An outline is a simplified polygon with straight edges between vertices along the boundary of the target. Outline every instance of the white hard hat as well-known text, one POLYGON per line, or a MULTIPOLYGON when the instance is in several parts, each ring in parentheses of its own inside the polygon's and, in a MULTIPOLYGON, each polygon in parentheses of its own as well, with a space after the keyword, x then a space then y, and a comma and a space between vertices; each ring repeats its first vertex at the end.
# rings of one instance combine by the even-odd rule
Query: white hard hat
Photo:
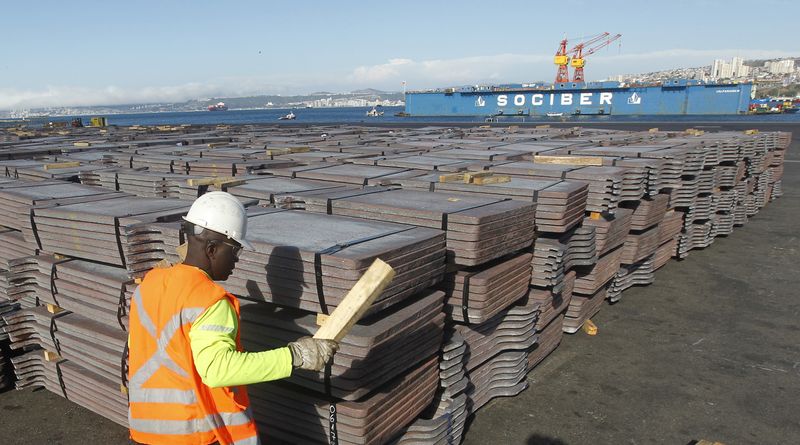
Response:
POLYGON ((244 247, 252 250, 252 245, 246 241, 247 218, 245 208, 237 198, 227 192, 215 191, 206 193, 195 200, 188 213, 183 219, 197 226, 220 233, 237 242, 244 247))

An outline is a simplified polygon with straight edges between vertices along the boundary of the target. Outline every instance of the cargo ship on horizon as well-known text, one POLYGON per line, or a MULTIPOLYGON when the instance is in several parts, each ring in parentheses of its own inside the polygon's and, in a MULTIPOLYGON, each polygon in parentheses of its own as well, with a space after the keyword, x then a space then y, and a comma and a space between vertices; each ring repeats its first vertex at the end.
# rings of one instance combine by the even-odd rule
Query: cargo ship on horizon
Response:
POLYGON ((227 111, 228 109, 224 102, 218 102, 217 104, 213 104, 208 106, 207 109, 209 111, 227 111))
POLYGON ((562 82, 551 85, 521 84, 490 86, 474 86, 407 92, 405 111, 406 116, 484 116, 488 117, 507 116, 525 116, 540 117, 574 115, 716 115, 747 114, 754 91, 754 83, 718 83, 684 79, 673 79, 664 82, 643 84, 615 82, 562 82))

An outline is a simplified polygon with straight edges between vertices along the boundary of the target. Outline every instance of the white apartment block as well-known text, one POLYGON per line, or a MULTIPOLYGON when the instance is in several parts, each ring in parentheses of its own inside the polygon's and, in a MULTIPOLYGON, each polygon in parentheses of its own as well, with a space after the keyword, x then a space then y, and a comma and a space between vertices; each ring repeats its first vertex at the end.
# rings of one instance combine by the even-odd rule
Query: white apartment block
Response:
POLYGON ((785 59, 783 60, 766 62, 764 66, 770 74, 792 74, 795 69, 795 63, 793 59, 785 59))

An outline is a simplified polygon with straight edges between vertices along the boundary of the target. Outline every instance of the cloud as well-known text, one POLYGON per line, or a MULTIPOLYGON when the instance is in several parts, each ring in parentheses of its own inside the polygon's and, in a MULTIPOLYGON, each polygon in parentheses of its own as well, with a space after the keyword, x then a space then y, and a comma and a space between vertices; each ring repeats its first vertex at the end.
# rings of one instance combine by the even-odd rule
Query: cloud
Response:
MULTIPOLYGON (((411 59, 390 59, 387 63, 357 67, 346 77, 349 83, 396 90, 399 83, 405 80, 410 88, 426 88, 479 83, 507 83, 543 80, 550 80, 555 77, 556 70, 550 54, 519 54, 505 53, 503 54, 447 59, 437 59, 416 61, 411 59)), ((587 78, 600 79, 616 74, 631 73, 643 73, 662 70, 710 65, 718 58, 727 59, 737 56, 747 59, 765 59, 795 57, 800 53, 775 50, 740 49, 697 50, 680 48, 638 53, 617 53, 612 49, 597 53, 587 58, 587 78)))
POLYGON ((410 59, 391 59, 386 63, 369 66, 357 66, 347 77, 347 81, 355 85, 393 86, 404 80, 410 83, 441 84, 469 83, 500 78, 503 72, 516 71, 523 67, 550 62, 551 56, 504 53, 504 54, 447 59, 437 59, 418 61, 410 59))
MULTIPOLYGON (((124 87, 111 85, 99 88, 73 85, 53 85, 35 89, 0 88, 0 110, 57 107, 181 102, 194 99, 216 97, 230 97, 269 94, 303 94, 315 91, 347 91, 364 88, 376 88, 391 91, 400 91, 404 80, 410 90, 470 84, 490 84, 539 81, 552 81, 556 71, 551 54, 530 54, 502 53, 458 58, 419 60, 408 58, 392 58, 383 63, 357 66, 339 73, 282 73, 278 75, 221 77, 205 82, 194 82, 170 86, 124 87)), ((612 48, 593 55, 587 60, 586 77, 591 80, 602 79, 617 74, 633 74, 678 68, 711 65, 716 58, 727 59, 737 56, 747 59, 771 59, 799 56, 800 52, 736 48, 709 50, 699 50, 678 48, 636 53, 618 52, 612 48)))
POLYGON ((7 88, 0 88, 0 109, 40 108, 44 107, 112 105, 139 103, 177 102, 193 98, 213 96, 222 91, 217 85, 194 83, 188 83, 180 86, 160 86, 137 88, 124 88, 113 86, 100 87, 68 86, 47 86, 41 89, 16 90, 7 88))

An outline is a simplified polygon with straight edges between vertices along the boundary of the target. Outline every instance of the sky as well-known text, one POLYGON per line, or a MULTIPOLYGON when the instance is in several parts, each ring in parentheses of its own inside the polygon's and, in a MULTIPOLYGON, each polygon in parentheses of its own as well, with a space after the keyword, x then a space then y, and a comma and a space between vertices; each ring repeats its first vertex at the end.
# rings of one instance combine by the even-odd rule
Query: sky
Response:
POLYGON ((714 59, 800 57, 800 43, 791 24, 800 14, 800 0, 726 0, 619 1, 615 0, 395 1, 170 1, 139 1, 75 2, 27 0, 3 3, 0 14, 3 43, 0 47, 0 109, 177 102, 195 99, 273 94, 292 95, 323 91, 342 92, 368 88, 390 91, 412 90, 460 85, 553 81, 556 71, 552 60, 561 38, 574 42, 604 32, 623 34, 620 40, 586 58, 586 80, 600 80, 616 74, 638 73, 712 64, 714 59))

